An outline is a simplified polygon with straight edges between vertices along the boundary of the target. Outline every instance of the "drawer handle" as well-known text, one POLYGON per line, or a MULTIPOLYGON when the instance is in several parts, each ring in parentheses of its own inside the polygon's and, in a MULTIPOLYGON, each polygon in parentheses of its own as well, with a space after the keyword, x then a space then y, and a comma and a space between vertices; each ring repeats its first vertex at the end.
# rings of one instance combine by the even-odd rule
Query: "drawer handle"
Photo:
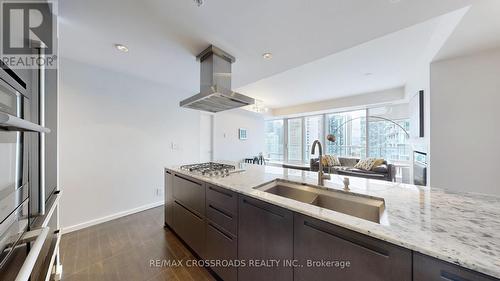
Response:
POLYGON ((284 216, 280 214, 270 210, 264 207, 260 206, 255 203, 253 203, 245 199, 243 199, 243 203, 245 203, 249 205, 264 211, 272 214, 281 218, 284 218, 284 216))
POLYGON ((210 208, 218 212, 219 213, 220 213, 226 217, 232 220, 233 219, 232 215, 231 215, 220 209, 216 207, 211 204, 209 204, 209 208, 210 208))
POLYGON ((208 225, 214 229, 216 231, 227 239, 231 241, 233 241, 233 238, 227 234, 225 233, 216 226, 213 224, 209 222, 208 225))
POLYGON ((170 171, 166 171, 166 174, 170 174, 171 176, 171 172, 170 171))
POLYGON ((448 281, 471 281, 468 279, 466 279, 456 275, 443 270, 441 270, 441 279, 448 281))
POLYGON ((375 247, 366 243, 344 236, 346 235, 341 235, 337 233, 333 233, 333 232, 320 226, 315 225, 307 221, 304 221, 304 225, 310 227, 310 228, 315 230, 326 234, 337 238, 347 242, 355 246, 360 247, 382 257, 387 258, 389 257, 388 253, 385 251, 377 247, 375 247))
POLYGON ((200 183, 188 178, 181 176, 176 174, 175 176, 184 180, 188 181, 197 185, 201 186, 201 185, 200 183))
POLYGON ((200 220, 203 220, 203 218, 194 212, 192 211, 188 208, 183 205, 183 204, 176 200, 173 201, 179 205, 179 206, 183 208, 189 212, 193 215, 200 220))
POLYGON ((208 188, 213 191, 224 195, 231 198, 233 197, 233 195, 229 193, 223 191, 215 188, 211 186, 208 187, 208 188))

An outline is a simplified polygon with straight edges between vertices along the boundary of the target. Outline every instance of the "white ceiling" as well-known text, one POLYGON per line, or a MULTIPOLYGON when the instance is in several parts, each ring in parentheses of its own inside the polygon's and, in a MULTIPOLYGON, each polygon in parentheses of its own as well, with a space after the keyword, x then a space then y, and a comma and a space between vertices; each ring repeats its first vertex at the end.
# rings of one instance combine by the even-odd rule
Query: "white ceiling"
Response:
MULTIPOLYGON (((238 59, 233 66, 233 87, 238 88, 288 70, 452 11, 470 4, 472 0, 402 0, 395 4, 393 0, 263 0, 243 1, 205 0, 205 4, 199 8, 190 0, 65 0, 59 2, 60 28, 60 56, 69 58, 106 68, 128 73, 175 86, 194 94, 199 90, 199 65, 193 57, 211 43, 234 55, 238 59), (124 43, 131 51, 125 54, 119 53, 112 47, 114 43, 124 43), (273 60, 264 61, 261 56, 264 52, 273 52, 273 60)), ((360 84, 364 81, 372 85, 362 87, 379 88, 389 83, 377 79, 382 59, 373 57, 366 66, 369 70, 361 69, 364 65, 351 65, 347 57, 340 57, 348 71, 359 77, 359 73, 374 72, 373 76, 358 80, 351 78, 344 80, 351 84, 360 84)), ((389 80, 401 82, 400 65, 392 63, 383 67, 383 71, 396 70, 389 80)), ((394 55, 404 57, 408 50, 394 50, 394 55)), ((262 99, 287 101, 273 96, 274 92, 262 99)), ((340 84, 335 86, 327 85, 329 89, 336 88, 343 89, 347 86, 340 84)), ((422 37, 426 31, 418 29, 415 33, 422 37)), ((309 92, 294 93, 300 99, 309 92)), ((303 73, 299 78, 306 77, 310 73, 303 73)), ((403 39, 414 40, 401 34, 403 39)))
POLYGON ((339 98, 347 96, 379 91, 404 86, 422 60, 427 60, 427 66, 435 53, 429 55, 428 50, 434 42, 438 42, 439 46, 431 48, 437 51, 445 41, 436 35, 448 36, 464 14, 465 8, 427 21, 359 45, 326 57, 264 79, 237 89, 240 92, 264 101, 264 105, 273 108, 279 108, 312 102, 339 98))
POLYGON ((470 54, 477 51, 490 49, 500 46, 500 0, 481 0, 474 2, 469 11, 464 17, 450 37, 443 48, 440 51, 434 59, 439 60, 470 54))

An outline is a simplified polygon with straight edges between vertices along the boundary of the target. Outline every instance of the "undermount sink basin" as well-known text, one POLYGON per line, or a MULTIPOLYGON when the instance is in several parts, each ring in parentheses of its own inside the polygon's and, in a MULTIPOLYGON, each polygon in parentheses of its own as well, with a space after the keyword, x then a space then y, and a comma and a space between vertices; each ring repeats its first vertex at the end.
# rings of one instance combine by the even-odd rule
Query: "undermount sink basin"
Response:
POLYGON ((352 194, 345 192, 335 190, 327 189, 323 187, 279 180, 276 180, 255 188, 259 190, 298 201, 353 216, 377 223, 380 223, 380 219, 381 215, 384 210, 384 199, 352 194))

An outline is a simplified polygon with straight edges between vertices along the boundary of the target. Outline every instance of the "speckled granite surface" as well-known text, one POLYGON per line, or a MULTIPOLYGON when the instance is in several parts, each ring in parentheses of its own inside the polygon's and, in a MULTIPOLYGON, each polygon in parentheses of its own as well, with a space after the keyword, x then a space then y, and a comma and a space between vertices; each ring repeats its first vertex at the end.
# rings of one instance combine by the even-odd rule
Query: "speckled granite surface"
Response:
MULTIPOLYGON (((191 176, 267 202, 380 239, 431 256, 489 275, 500 278, 500 197, 463 193, 455 193, 436 188, 424 188, 411 185, 350 177, 350 192, 384 198, 386 208, 384 222, 379 224, 337 212, 303 203, 254 189, 254 187, 276 179, 281 179, 312 184, 317 184, 317 174, 312 172, 279 168, 269 166, 247 165, 243 164, 244 171, 225 177, 212 178, 194 175, 181 170, 177 167, 168 167, 173 171, 191 176)), ((327 188, 343 190, 343 177, 332 175, 332 179, 324 182, 327 188)))

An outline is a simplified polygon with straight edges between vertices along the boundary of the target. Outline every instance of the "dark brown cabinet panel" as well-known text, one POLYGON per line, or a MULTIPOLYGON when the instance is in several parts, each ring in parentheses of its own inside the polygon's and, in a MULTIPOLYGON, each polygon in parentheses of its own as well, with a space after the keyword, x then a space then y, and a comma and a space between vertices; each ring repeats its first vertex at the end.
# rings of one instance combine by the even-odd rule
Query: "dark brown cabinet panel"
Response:
POLYGON ((411 280, 411 266, 412 262, 411 251, 334 225, 299 214, 295 214, 294 229, 294 256, 302 266, 294 268, 294 280, 299 281, 330 280, 355 281, 359 280, 370 281, 400 281, 411 280), (332 264, 324 264, 329 260, 332 264))
POLYGON ((205 243, 205 223, 204 219, 191 211, 187 207, 182 205, 183 204, 174 200, 173 211, 174 211, 173 218, 173 222, 172 226, 175 231, 181 238, 184 242, 188 244, 190 248, 194 250, 199 256, 204 257, 205 243))
POLYGON ((229 262, 234 262, 237 258, 237 238, 233 235, 227 232, 214 223, 207 222, 206 231, 206 257, 210 260, 224 262, 219 266, 211 267, 214 272, 225 281, 237 281, 237 268, 229 266, 229 262))
POLYGON ((167 170, 165 172, 165 186, 164 190, 165 202, 165 211, 164 209, 165 215, 164 213, 165 224, 171 227, 172 226, 173 218, 173 208, 174 204, 173 193, 173 175, 171 171, 167 170))
POLYGON ((237 222, 238 218, 237 207, 237 194, 231 191, 222 188, 207 184, 206 191, 207 196, 206 203, 206 215, 207 219, 221 227, 225 230, 236 236, 237 234, 237 222))
POLYGON ((212 222, 218 225, 233 235, 237 235, 237 214, 224 209, 218 206, 214 202, 207 201, 206 210, 207 219, 212 222))
POLYGON ((280 266, 261 267, 249 266, 238 268, 238 280, 243 281, 266 280, 279 281, 281 280, 286 281, 293 280, 293 267, 282 267, 284 260, 293 260, 293 212, 255 199, 240 195, 238 205, 239 212, 238 227, 238 258, 242 260, 279 260, 280 266))
POLYGON ((417 253, 413 253, 413 280, 416 281, 487 281, 496 281, 500 280, 461 267, 450 263, 446 262, 427 256, 417 253))
POLYGON ((206 219, 207 223, 206 228, 206 253, 209 260, 219 261, 225 263, 219 266, 211 266, 212 270, 221 278, 225 281, 237 280, 237 267, 231 267, 229 263, 237 260, 237 223, 238 219, 237 198, 237 194, 224 188, 217 187, 207 183, 206 186, 206 219))
POLYGON ((226 189, 209 184, 207 184, 206 194, 207 200, 224 209, 232 213, 237 213, 237 195, 236 193, 226 189))
POLYGON ((173 198, 192 211, 196 213, 201 217, 205 217, 205 185, 203 182, 187 176, 176 174, 175 173, 173 181, 173 198))

